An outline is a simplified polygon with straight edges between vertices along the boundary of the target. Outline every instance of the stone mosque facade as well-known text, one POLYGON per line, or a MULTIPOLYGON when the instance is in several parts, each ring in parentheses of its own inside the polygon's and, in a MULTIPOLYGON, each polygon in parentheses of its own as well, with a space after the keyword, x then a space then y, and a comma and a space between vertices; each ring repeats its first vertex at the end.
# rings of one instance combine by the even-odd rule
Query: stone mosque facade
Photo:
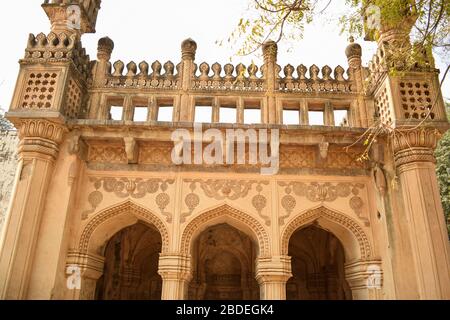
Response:
MULTIPOLYGON (((19 139, 16 174, 11 181, 11 194, 0 244, 0 299, 206 300, 417 299, 450 299, 450 248, 438 189, 433 152, 441 135, 449 128, 433 58, 429 55, 408 72, 391 74, 389 50, 408 40, 409 28, 382 28, 376 54, 368 66, 362 65, 361 46, 351 40, 346 50, 348 67, 277 65, 277 43, 268 40, 262 47, 264 62, 263 66, 196 62, 197 44, 190 38, 181 43, 180 62, 111 62, 114 43, 109 37, 99 39, 96 60, 87 55, 81 41, 83 33, 94 33, 101 0, 47 1, 42 6, 51 21, 51 31, 29 36, 7 118, 16 126, 19 139), (221 134, 229 130, 279 130, 279 171, 274 175, 261 174, 261 165, 248 162, 234 164, 174 163, 172 134, 177 129, 195 136, 196 112, 210 110, 211 118, 202 127, 221 134), (374 137, 368 155, 364 132, 376 126, 398 129, 389 134, 384 131, 374 137), (222 122, 223 108, 235 115, 233 123, 222 122), (80 28, 74 28, 70 10, 78 14, 80 28), (249 114, 259 114, 260 123, 249 123, 249 114), (320 125, 311 125, 311 117, 322 119, 320 125)), ((194 143, 209 144, 206 135, 194 143)), ((244 153, 250 157, 250 141, 244 153)))

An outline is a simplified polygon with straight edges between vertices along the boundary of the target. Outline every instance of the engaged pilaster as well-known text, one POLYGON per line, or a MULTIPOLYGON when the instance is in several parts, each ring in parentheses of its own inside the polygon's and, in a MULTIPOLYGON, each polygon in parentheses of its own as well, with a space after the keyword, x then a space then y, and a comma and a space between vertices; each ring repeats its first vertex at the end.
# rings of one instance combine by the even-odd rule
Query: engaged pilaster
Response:
POLYGON ((450 254, 448 236, 441 202, 439 196, 439 192, 435 170, 435 159, 433 153, 440 135, 436 129, 427 129, 423 128, 395 134, 394 142, 395 163, 397 167, 409 232, 409 238, 412 250, 417 283, 421 299, 450 299, 450 254))
POLYGON ((37 241, 40 223, 44 208, 46 194, 53 171, 55 161, 59 152, 59 146, 66 130, 63 125, 40 119, 33 120, 27 119, 15 124, 19 127, 19 135, 20 139, 18 172, 12 201, 6 224, 4 240, 0 249, 0 299, 26 299, 31 270, 33 270, 34 249, 37 241))

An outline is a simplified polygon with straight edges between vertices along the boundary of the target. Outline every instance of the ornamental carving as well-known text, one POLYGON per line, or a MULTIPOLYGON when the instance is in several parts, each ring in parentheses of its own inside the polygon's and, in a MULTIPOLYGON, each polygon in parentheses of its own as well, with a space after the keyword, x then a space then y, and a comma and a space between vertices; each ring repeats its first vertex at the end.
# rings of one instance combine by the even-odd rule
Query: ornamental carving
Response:
POLYGON ((436 161, 434 155, 434 150, 441 135, 441 133, 436 129, 427 129, 423 128, 421 129, 406 131, 401 131, 396 133, 393 137, 393 142, 395 157, 395 163, 397 167, 415 162, 429 162, 433 163, 436 161))
POLYGON ((236 200, 240 198, 245 198, 255 184, 260 185, 267 185, 270 183, 267 181, 260 182, 255 180, 215 180, 211 179, 207 180, 195 179, 197 180, 185 180, 188 182, 198 184, 207 196, 216 200, 236 200))
POLYGON ((406 131, 401 131, 397 133, 393 136, 393 144, 395 153, 407 149, 420 148, 424 148, 435 149, 438 141, 441 137, 441 133, 436 129, 427 129, 423 128, 421 129, 406 131))
MULTIPOLYGON (((296 146, 294 147, 282 145, 280 147, 280 165, 281 169, 332 169, 368 169, 367 162, 358 161, 362 152, 359 148, 353 148, 346 151, 341 148, 330 145, 328 149, 327 158, 321 162, 317 151, 317 147, 311 146, 296 146)), ((159 142, 151 144, 145 143, 140 143, 139 148, 138 163, 144 165, 150 165, 170 167, 174 166, 172 161, 171 154, 173 147, 173 143, 168 143, 159 142)), ((102 163, 123 164, 127 164, 127 154, 124 146, 120 145, 112 145, 90 144, 88 161, 95 163, 102 163)), ((225 169, 229 169, 238 167, 248 169, 254 168, 256 169, 260 168, 260 164, 254 165, 246 163, 245 165, 223 166, 217 165, 205 167, 221 167, 225 169)), ((246 159, 250 158, 246 147, 245 154, 246 159)), ((190 166, 197 166, 194 163, 190 166)))
POLYGON ((186 222, 187 217, 189 217, 197 207, 200 203, 200 199, 198 195, 194 193, 196 189, 196 184, 195 182, 191 182, 189 187, 191 191, 190 193, 186 195, 185 199, 185 203, 189 210, 190 211, 181 214, 180 218, 180 222, 182 223, 186 222))
POLYGON ((154 146, 146 145, 142 145, 139 149, 139 163, 144 164, 152 164, 165 165, 169 166, 173 164, 171 154, 173 148, 173 144, 167 144, 169 145, 154 146))
POLYGON ((28 138, 41 138, 49 140, 57 144, 61 143, 64 135, 67 129, 61 125, 45 120, 35 120, 27 119, 25 120, 21 120, 19 132, 19 136, 21 139, 28 138))
POLYGON ((269 226, 271 225, 271 221, 269 216, 263 214, 262 212, 266 207, 268 202, 266 197, 260 194, 263 190, 263 188, 262 184, 268 185, 268 182, 259 182, 256 188, 256 190, 258 193, 258 195, 255 195, 252 199, 252 204, 258 213, 259 216, 263 219, 264 219, 266 225, 269 226))
POLYGON ((103 200, 103 194, 101 190, 107 193, 113 193, 119 198, 127 198, 140 199, 144 197, 148 194, 155 194, 159 191, 163 191, 155 199, 156 204, 169 223, 172 221, 172 215, 165 211, 170 202, 170 197, 166 192, 168 189, 169 185, 174 184, 175 180, 171 179, 165 180, 160 179, 124 178, 101 178, 91 177, 90 182, 94 184, 95 191, 91 192, 88 197, 88 201, 91 207, 90 209, 83 212, 82 217, 83 219, 87 219, 89 215, 95 212, 96 208, 100 205, 103 200))
POLYGON ((107 163, 118 164, 124 164, 128 163, 127 155, 124 146, 119 146, 97 145, 91 145, 89 148, 88 160, 91 162, 107 163))
POLYGON ((26 153, 36 153, 51 157, 54 161, 58 157, 59 149, 59 145, 62 141, 64 135, 67 130, 64 126, 45 120, 32 119, 34 120, 26 119, 28 120, 20 120, 19 138, 21 139, 18 151, 20 155, 26 153))
POLYGON ((279 186, 284 187, 286 195, 282 199, 282 207, 286 210, 286 215, 280 217, 280 225, 284 225, 284 221, 289 217, 291 213, 295 208, 296 203, 294 198, 291 195, 292 191, 297 197, 304 197, 312 202, 333 202, 340 198, 346 198, 350 197, 349 202, 350 207, 360 219, 364 221, 365 225, 369 225, 369 220, 364 215, 364 202, 360 195, 360 191, 365 188, 365 185, 361 183, 339 183, 335 184, 331 183, 322 183, 314 182, 310 183, 298 182, 278 182, 279 186))

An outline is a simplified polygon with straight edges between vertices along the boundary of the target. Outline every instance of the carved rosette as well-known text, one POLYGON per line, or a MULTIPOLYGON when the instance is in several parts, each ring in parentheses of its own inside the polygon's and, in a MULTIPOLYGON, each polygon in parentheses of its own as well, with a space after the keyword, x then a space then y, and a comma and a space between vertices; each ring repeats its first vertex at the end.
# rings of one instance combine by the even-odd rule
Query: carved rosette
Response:
POLYGON ((64 126, 45 120, 38 119, 36 120, 28 120, 21 120, 19 126, 20 126, 19 133, 20 140, 19 151, 19 157, 25 157, 31 153, 36 154, 41 154, 45 156, 48 156, 55 160, 58 154, 60 145, 67 130, 64 126))
POLYGON ((401 170, 401 167, 408 164, 418 162, 428 162, 435 163, 434 150, 436 147, 441 134, 437 129, 427 129, 423 128, 420 129, 396 133, 393 137, 393 142, 396 166, 401 170))

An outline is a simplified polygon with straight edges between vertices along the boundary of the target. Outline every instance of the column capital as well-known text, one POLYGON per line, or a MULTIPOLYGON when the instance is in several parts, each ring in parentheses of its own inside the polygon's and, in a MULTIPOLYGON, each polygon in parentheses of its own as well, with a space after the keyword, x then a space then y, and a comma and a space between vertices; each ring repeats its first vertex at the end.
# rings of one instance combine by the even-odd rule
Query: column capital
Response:
POLYGON ((48 156, 52 159, 55 160, 59 152, 59 147, 67 130, 67 129, 64 125, 41 119, 21 119, 18 124, 19 130, 20 145, 19 146, 19 156, 24 157, 31 154, 48 156))
POLYGON ((291 266, 291 257, 287 256, 275 256, 269 257, 258 258, 256 268, 256 279, 260 285, 267 282, 286 282, 292 277, 291 266))
POLYGON ((192 277, 190 262, 190 257, 185 255, 174 253, 161 253, 159 261, 159 268, 158 272, 163 280, 177 280, 190 281, 192 277))
POLYGON ((345 271, 346 279, 349 285, 352 290, 354 298, 363 299, 369 299, 369 289, 381 289, 382 287, 383 277, 382 264, 381 260, 359 260, 345 264, 345 271))
POLYGON ((411 163, 418 162, 429 162, 434 163, 435 161, 434 152, 441 134, 436 128, 423 128, 409 131, 401 131, 396 133, 393 137, 393 145, 395 158, 395 162, 398 167, 411 163))
POLYGON ((292 277, 291 266, 291 257, 287 256, 273 256, 271 257, 262 257, 257 259, 256 272, 256 279, 260 286, 260 296, 262 300, 286 300, 286 282, 292 277))
POLYGON ((84 253, 76 251, 69 251, 66 263, 66 268, 74 267, 75 266, 80 268, 81 277, 90 279, 97 280, 103 275, 104 268, 105 258, 101 256, 92 254, 84 253))

